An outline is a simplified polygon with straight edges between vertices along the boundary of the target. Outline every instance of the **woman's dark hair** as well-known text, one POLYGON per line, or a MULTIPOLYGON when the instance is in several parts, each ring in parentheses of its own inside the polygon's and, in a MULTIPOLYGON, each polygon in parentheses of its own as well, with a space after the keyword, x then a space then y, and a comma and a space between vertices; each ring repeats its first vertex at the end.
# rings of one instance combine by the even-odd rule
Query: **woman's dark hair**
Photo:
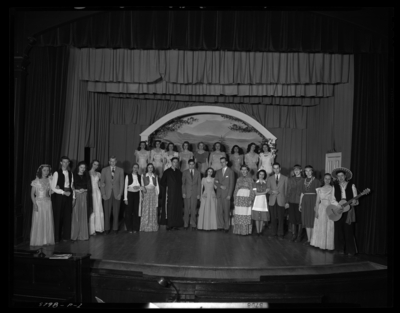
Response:
POLYGON ((256 178, 259 179, 259 175, 261 171, 262 172, 264 173, 264 179, 268 179, 266 178, 268 177, 266 171, 263 169, 262 169, 258 171, 256 175, 256 178))
POLYGON ((145 173, 148 173, 148 167, 151 166, 153 167, 153 174, 154 172, 155 167, 154 167, 153 163, 148 163, 146 167, 145 173))
POLYGON ((145 150, 148 150, 147 142, 145 141, 140 141, 137 149, 139 152, 141 149, 141 144, 144 143, 145 145, 145 150))
POLYGON ((162 141, 158 139, 156 140, 154 140, 153 144, 153 148, 156 148, 156 143, 159 142, 160 144, 160 149, 161 147, 162 141))
POLYGON ((96 171, 99 171, 100 165, 100 164, 99 160, 95 159, 91 161, 90 165, 90 169, 88 170, 91 170, 93 166, 94 162, 97 162, 99 165, 96 171))
POLYGON ((47 164, 42 164, 42 166, 41 164, 37 170, 36 175, 36 177, 40 179, 41 177, 42 179, 42 170, 44 167, 48 167, 49 169, 49 173, 47 177, 49 177, 51 174, 51 166, 47 164))
POLYGON ((208 171, 211 169, 213 172, 211 176, 212 177, 214 177, 215 173, 215 170, 211 167, 210 167, 206 169, 205 174, 206 178, 208 175, 208 171))
POLYGON ((213 151, 216 151, 216 145, 219 144, 220 146, 220 150, 221 152, 225 152, 225 148, 223 144, 220 142, 215 142, 213 145, 213 151))
POLYGON ((260 147, 260 151, 263 152, 264 152, 264 151, 263 147, 266 146, 268 147, 268 152, 271 152, 271 149, 269 145, 267 145, 269 144, 265 142, 261 144, 260 147))
POLYGON ((85 171, 84 173, 88 172, 87 171, 87 165, 85 161, 80 161, 77 165, 74 172, 77 174, 79 173, 79 168, 81 165, 85 165, 85 171))
POLYGON ((233 154, 235 153, 234 150, 236 146, 238 148, 238 152, 240 156, 241 155, 243 154, 243 150, 237 145, 234 145, 231 150, 231 154, 233 154))
POLYGON ((257 153, 258 153, 258 146, 253 142, 249 144, 247 148, 247 153, 249 153, 251 149, 251 145, 252 146, 254 145, 255 147, 254 152, 257 153))
POLYGON ((325 185, 324 178, 325 180, 325 176, 329 176, 331 178, 330 185, 333 186, 333 178, 331 174, 329 173, 325 173, 321 182, 321 186, 324 186, 325 185))
POLYGON ((177 151, 176 146, 171 142, 170 142, 166 144, 166 149, 165 149, 167 153, 169 150, 169 146, 172 145, 173 147, 172 151, 178 152, 177 151))
POLYGON ((183 142, 181 148, 182 146, 182 152, 184 149, 184 145, 187 144, 188 146, 188 151, 191 151, 191 144, 187 141, 185 141, 183 142))
POLYGON ((208 151, 208 146, 203 142, 199 142, 197 145, 197 149, 199 149, 199 145, 202 144, 203 144, 204 151, 208 151))

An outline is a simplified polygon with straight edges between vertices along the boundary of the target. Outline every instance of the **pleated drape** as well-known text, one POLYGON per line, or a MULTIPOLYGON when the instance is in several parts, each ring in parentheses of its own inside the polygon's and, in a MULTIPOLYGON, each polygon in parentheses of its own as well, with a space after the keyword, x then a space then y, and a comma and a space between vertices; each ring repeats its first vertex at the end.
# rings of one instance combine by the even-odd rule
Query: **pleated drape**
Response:
POLYGON ((151 11, 137 10, 120 12, 114 11, 104 12, 56 27, 43 33, 34 35, 38 41, 38 45, 45 45, 56 46, 65 45, 83 48, 111 48, 169 50, 196 50, 249 51, 296 52, 358 53, 387 52, 387 39, 375 33, 341 20, 305 11, 274 11, 266 10, 250 11, 218 10, 196 11, 151 11))
POLYGON ((30 185, 31 181, 35 179, 36 172, 40 164, 50 164, 53 171, 58 169, 61 155, 61 149, 64 117, 66 105, 65 99, 67 93, 66 86, 67 82, 68 64, 70 50, 66 47, 35 47, 30 54, 31 63, 27 80, 25 122, 25 127, 23 151, 24 156, 22 181, 23 227, 23 238, 25 241, 29 240, 31 226, 33 205, 30 195, 31 186, 30 185))
POLYGON ((388 83, 388 63, 387 56, 371 55, 355 55, 355 88, 352 145, 352 156, 351 169, 354 175, 353 180, 360 193, 367 188, 371 189, 371 194, 360 198, 360 203, 356 210, 356 231, 357 245, 359 253, 374 254, 388 254, 388 236, 394 236, 392 232, 395 219, 393 213, 396 209, 389 200, 393 196, 389 190, 394 190, 395 185, 389 183, 389 177, 393 176, 388 159, 389 148, 392 143, 388 142, 389 118, 389 106, 388 83))
POLYGON ((287 85, 300 84, 331 84, 344 83, 348 82, 350 54, 306 53, 262 52, 208 51, 170 50, 139 50, 117 49, 79 49, 80 57, 79 67, 80 79, 97 82, 151 83, 162 78, 167 83, 184 84, 275 84, 283 84, 287 85))

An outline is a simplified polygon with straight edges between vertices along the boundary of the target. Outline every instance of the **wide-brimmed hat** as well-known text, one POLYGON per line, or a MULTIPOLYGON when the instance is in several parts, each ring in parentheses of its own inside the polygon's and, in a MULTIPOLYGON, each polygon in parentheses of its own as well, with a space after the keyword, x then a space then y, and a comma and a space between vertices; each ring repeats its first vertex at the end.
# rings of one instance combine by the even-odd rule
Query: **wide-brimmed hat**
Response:
POLYGON ((337 179, 337 172, 344 172, 346 176, 346 179, 349 180, 352 178, 352 173, 349 169, 342 167, 338 167, 340 168, 336 168, 333 170, 331 175, 335 178, 337 179))

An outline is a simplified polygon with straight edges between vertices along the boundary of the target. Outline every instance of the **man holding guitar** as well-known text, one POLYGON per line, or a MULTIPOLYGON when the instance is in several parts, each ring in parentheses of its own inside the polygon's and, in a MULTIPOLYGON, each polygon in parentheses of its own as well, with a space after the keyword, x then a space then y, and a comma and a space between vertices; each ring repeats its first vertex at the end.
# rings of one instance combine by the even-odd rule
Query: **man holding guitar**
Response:
POLYGON ((332 175, 339 182, 334 185, 334 195, 332 199, 332 204, 341 207, 336 211, 343 216, 334 223, 334 241, 335 251, 341 254, 346 254, 349 256, 353 256, 356 254, 357 250, 355 242, 353 224, 355 221, 355 214, 353 206, 359 205, 357 198, 349 202, 350 208, 343 206, 339 203, 343 200, 349 200, 357 197, 357 190, 354 184, 350 183, 349 181, 352 177, 351 171, 343 167, 333 169, 332 175))

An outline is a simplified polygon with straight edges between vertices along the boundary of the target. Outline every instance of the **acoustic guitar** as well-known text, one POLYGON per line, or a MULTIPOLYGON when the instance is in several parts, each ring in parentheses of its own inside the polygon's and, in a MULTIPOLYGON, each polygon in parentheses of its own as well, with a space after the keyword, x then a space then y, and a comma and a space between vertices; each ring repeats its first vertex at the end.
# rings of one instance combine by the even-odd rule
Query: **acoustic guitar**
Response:
POLYGON ((367 188, 361 193, 352 199, 347 201, 348 200, 342 200, 339 202, 339 206, 334 205, 330 205, 326 208, 326 212, 328 216, 329 219, 333 221, 338 221, 341 217, 343 213, 349 211, 350 207, 349 203, 352 201, 357 199, 364 195, 368 194, 371 190, 367 188), (339 214, 339 210, 343 207, 343 212, 339 214))

